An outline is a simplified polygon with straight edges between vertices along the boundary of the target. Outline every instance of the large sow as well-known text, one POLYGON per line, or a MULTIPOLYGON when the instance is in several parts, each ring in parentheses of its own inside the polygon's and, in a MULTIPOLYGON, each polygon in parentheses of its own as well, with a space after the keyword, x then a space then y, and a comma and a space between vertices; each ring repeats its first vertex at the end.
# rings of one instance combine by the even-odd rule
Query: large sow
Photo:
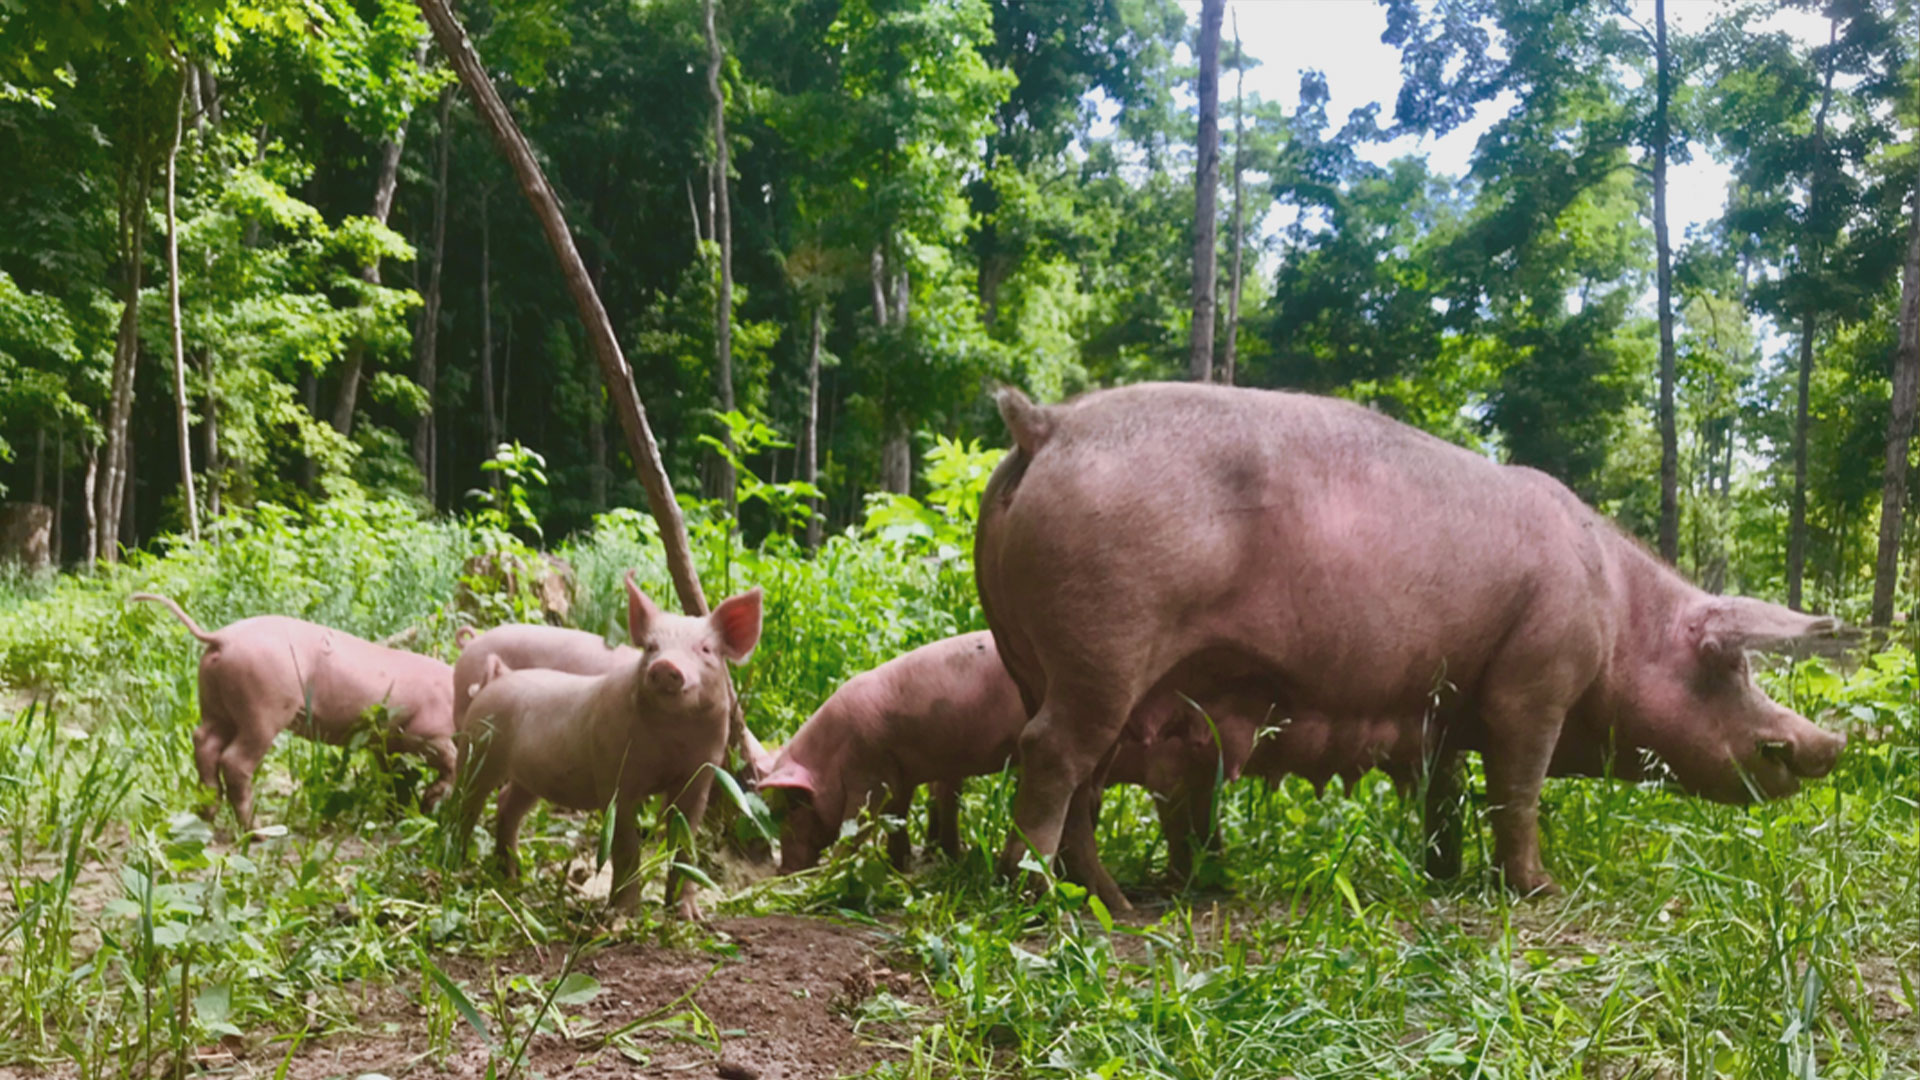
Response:
MULTIPOLYGON (((1522 894, 1553 889, 1539 854, 1536 808, 1546 775, 1644 776, 1651 751, 1687 790, 1727 803, 1785 796, 1831 770, 1846 741, 1770 700, 1753 681, 1746 650, 1838 630, 1834 620, 1698 590, 1543 473, 1493 462, 1351 403, 1299 394, 1180 384, 1147 384, 1091 393, 1063 406, 1038 406, 1014 389, 998 397, 1015 444, 984 492, 975 558, 979 593, 1000 653, 1032 716, 1020 737, 1021 776, 1003 869, 1015 869, 1028 844, 1086 881, 1112 906, 1127 903, 1097 861, 1088 796, 1124 731, 1151 747, 1169 696, 1216 704, 1231 774, 1252 745, 1254 771, 1326 777, 1379 767, 1403 782, 1432 766, 1442 792, 1460 753, 1483 755, 1499 871, 1522 894), (1245 728, 1278 729, 1255 745, 1245 728)), ((1429 862, 1443 870, 1457 856, 1444 850, 1429 862)))

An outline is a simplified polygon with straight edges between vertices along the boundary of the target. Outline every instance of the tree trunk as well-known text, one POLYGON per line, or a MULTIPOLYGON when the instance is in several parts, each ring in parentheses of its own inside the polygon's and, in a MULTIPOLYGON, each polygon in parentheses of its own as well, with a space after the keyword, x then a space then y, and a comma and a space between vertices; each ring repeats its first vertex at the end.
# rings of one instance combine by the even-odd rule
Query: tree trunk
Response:
POLYGON ((1239 326, 1244 252, 1244 125, 1243 118, 1245 59, 1238 30, 1236 9, 1234 20, 1234 38, 1237 81, 1235 108, 1235 150, 1233 168, 1232 260, 1229 275, 1228 311, 1221 379, 1224 385, 1233 385, 1236 377, 1237 359, 1237 342, 1239 326))
POLYGON ((912 465, 911 445, 907 432, 895 429, 889 433, 882 447, 882 489, 895 494, 906 495, 911 493, 912 465))
POLYGON ((1202 0, 1201 25, 1198 46, 1199 74, 1197 90, 1199 114, 1196 159, 1192 320, 1190 344, 1190 377, 1198 383, 1212 380, 1214 342, 1216 331, 1216 212, 1219 162, 1218 103, 1219 48, 1225 0, 1202 0))
POLYGON ((174 134, 166 164, 166 189, 167 254, 169 281, 169 323, 171 335, 177 430, 182 480, 189 536, 197 542, 199 538, 199 521, 192 460, 191 435, 191 414, 185 379, 186 366, 180 300, 180 269, 176 196, 177 161, 184 130, 184 119, 190 67, 181 59, 174 134))
MULTIPOLYGON (((398 181, 398 173, 409 119, 403 117, 394 133, 380 144, 380 166, 376 179, 372 218, 383 227, 388 223, 398 181)), ((365 362, 365 342, 357 338, 349 344, 340 387, 331 422, 335 430, 344 436, 350 434, 365 362)), ((362 280, 374 285, 381 285, 380 261, 376 257, 361 273, 362 280)), ((430 42, 422 40, 416 50, 415 67, 425 67, 430 42)))
POLYGON ((455 88, 448 86, 443 90, 439 105, 436 156, 436 176, 428 274, 418 337, 418 383, 426 396, 427 410, 417 424, 413 440, 413 453, 417 469, 421 473, 428 505, 436 505, 437 486, 436 415, 434 400, 437 381, 437 339, 442 301, 442 273, 445 251, 452 108, 455 88))
POLYGON ((64 565, 63 540, 63 520, 66 509, 65 495, 66 481, 66 437, 64 417, 59 423, 56 430, 56 455, 54 511, 49 544, 52 562, 56 569, 64 565))
MULTIPOLYGON (((1788 607, 1801 611, 1808 535, 1806 517, 1811 376, 1814 362, 1815 313, 1811 305, 1803 312, 1795 423, 1793 438, 1794 486, 1791 500, 1787 568, 1788 607)), ((1813 162, 1808 197, 1808 218, 1810 222, 1820 221, 1823 187, 1820 182, 1826 150, 1825 124, 1831 103, 1837 56, 1838 16, 1830 17, 1830 36, 1821 98, 1812 135, 1813 162)), ((1811 234, 1804 239, 1806 264, 1816 273, 1824 265, 1821 238, 1811 234)))
POLYGON ((608 507, 608 481, 609 475, 607 445, 605 426, 605 401, 598 393, 590 395, 588 437, 590 457, 590 496, 594 512, 604 512, 608 507))
POLYGON ((97 564, 100 545, 99 508, 96 498, 98 483, 100 447, 89 445, 83 483, 84 512, 86 520, 85 563, 90 568, 97 564))
MULTIPOLYGON (((309 417, 318 417, 318 376, 311 368, 303 368, 301 375, 301 391, 305 409, 309 417)), ((313 495, 318 495, 317 478, 317 459, 308 453, 303 459, 301 471, 302 488, 313 495)))
POLYGON ((90 495, 94 511, 91 557, 117 562, 125 470, 138 355, 138 305, 142 282, 146 202, 148 191, 145 159, 135 162, 124 182, 132 187, 131 193, 123 190, 120 212, 120 248, 126 260, 123 308, 116 342, 104 446, 105 467, 90 495))
POLYGON ((876 244, 871 253, 869 265, 873 308, 877 326, 882 329, 887 328, 890 324, 886 293, 884 244, 876 244))
POLYGON ((45 505, 45 455, 46 435, 44 424, 36 425, 32 502, 45 505))
POLYGON ((555 197, 529 147, 491 83, 475 51, 445 0, 418 0, 436 38, 476 104, 503 156, 509 161, 524 192, 541 223, 587 330, 588 338, 621 421, 633 462, 661 531, 667 564, 684 611, 704 615, 708 609, 692 559, 686 529, 640 400, 606 312, 588 276, 555 197))
MULTIPOLYGON (((495 387, 493 378, 490 270, 490 192, 482 194, 480 212, 481 257, 480 262, 480 287, 482 330, 479 364, 482 399, 484 446, 483 460, 492 460, 499 443, 499 432, 496 426, 495 387)), ((498 485, 499 473, 489 472, 489 486, 498 485)))
POLYGON ((1678 453, 1675 393, 1676 361, 1672 307, 1671 253, 1667 209, 1667 189, 1670 130, 1671 77, 1664 0, 1655 0, 1656 62, 1656 98, 1653 139, 1653 209, 1657 264, 1657 294, 1660 360, 1659 417, 1662 451, 1660 473, 1660 513, 1658 537, 1660 556, 1670 563, 1677 563, 1679 515, 1678 498, 1678 453))
POLYGON ((123 495, 118 517, 119 530, 118 534, 120 546, 129 549, 136 545, 138 536, 137 509, 137 492, 138 458, 131 452, 130 440, 122 446, 122 459, 120 463, 123 495))
POLYGON ((219 451, 217 394, 215 388, 215 362, 213 353, 210 348, 204 355, 203 376, 207 386, 206 413, 203 428, 204 439, 203 464, 207 481, 207 500, 209 517, 218 518, 222 511, 222 484, 220 474, 221 463, 219 451))
POLYGON ((1815 325, 1813 313, 1809 310, 1802 315, 1797 397, 1793 441, 1794 486, 1791 498, 1787 575, 1788 606, 1797 611, 1802 609, 1803 581, 1807 539, 1806 505, 1807 501, 1809 406, 1815 325))
MULTIPOLYGON (((723 55, 716 28, 716 0, 704 0, 704 22, 708 51, 707 84, 713 107, 714 165, 714 228, 719 250, 719 286, 715 314, 716 382, 721 412, 731 412, 736 408, 732 372, 732 319, 733 286, 729 175, 729 151, 726 132, 725 95, 721 80, 723 55)), ((718 495, 725 500, 730 519, 735 514, 735 480, 732 465, 723 458, 715 462, 713 476, 718 495)), ((730 429, 722 427, 721 438, 729 453, 734 450, 730 429)))
POLYGON ((1873 626, 1885 627, 1891 624, 1899 569, 1899 545, 1902 535, 1910 445, 1915 429, 1916 405, 1920 400, 1920 188, 1916 189, 1902 292, 1898 348, 1892 378, 1892 396, 1884 463, 1880 523, 1870 620, 1873 626))
MULTIPOLYGON (((803 436, 802 461, 800 479, 818 488, 818 438, 820 359, 823 328, 824 302, 816 301, 813 306, 808 349, 808 392, 803 436)), ((806 530, 806 545, 809 550, 817 550, 822 540, 822 507, 820 498, 808 498, 809 513, 806 530)))

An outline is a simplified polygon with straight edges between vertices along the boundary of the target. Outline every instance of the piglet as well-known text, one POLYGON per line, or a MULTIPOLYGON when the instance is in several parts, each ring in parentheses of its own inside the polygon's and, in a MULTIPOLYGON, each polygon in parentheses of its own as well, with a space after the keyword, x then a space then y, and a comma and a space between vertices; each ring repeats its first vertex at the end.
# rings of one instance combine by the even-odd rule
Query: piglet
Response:
MULTIPOLYGON (((905 817, 920 784, 936 784, 933 830, 950 854, 958 850, 958 829, 954 816, 960 783, 967 777, 995 773, 1006 766, 1027 716, 1015 686, 1001 665, 990 634, 981 632, 955 636, 921 647, 847 681, 809 718, 786 744, 754 764, 760 791, 785 791, 788 804, 781 829, 781 870, 788 873, 814 866, 825 848, 838 839, 843 822, 870 804, 894 816, 905 817)), ((889 853, 895 865, 904 868, 910 857, 910 842, 903 829, 889 836, 889 853)))
MULTIPOLYGON (((904 820, 919 785, 930 785, 929 834, 949 856, 958 854, 957 797, 966 778, 999 773, 1013 757, 1027 714, 1017 689, 1001 662, 990 632, 957 635, 922 647, 848 680, 805 722, 788 743, 754 761, 758 790, 783 792, 787 805, 781 828, 781 871, 786 874, 811 867, 839 836, 844 822, 867 806, 904 820)), ((1170 844, 1169 869, 1176 878, 1185 878, 1191 861, 1188 833, 1203 829, 1211 808, 1189 778, 1201 774, 1211 781, 1211 758, 1196 764, 1184 745, 1162 744, 1153 753, 1140 744, 1124 743, 1106 778, 1108 783, 1137 783, 1154 792, 1170 844)), ((895 867, 905 869, 911 857, 910 839, 903 828, 888 833, 888 852, 895 867)))
MULTIPOLYGON (((758 588, 724 601, 704 618, 665 613, 640 591, 628 574, 629 630, 633 645, 602 675, 581 675, 545 669, 516 669, 494 654, 461 719, 463 795, 460 835, 470 835, 489 793, 500 788, 496 825, 497 847, 509 878, 518 877, 516 847, 519 824, 538 798, 575 811, 614 807, 612 907, 629 911, 637 904, 639 838, 634 815, 641 800, 663 793, 696 832, 707 801, 712 770, 723 766, 732 694, 724 661, 744 663, 752 654, 761 630, 762 596, 758 588)), ((677 868, 669 872, 666 895, 684 918, 699 918, 692 887, 677 868)))
POLYGON ((343 744, 368 711, 383 705, 393 721, 387 737, 392 748, 424 756, 439 774, 421 798, 430 807, 449 789, 456 762, 450 666, 434 658, 377 645, 338 630, 287 617, 263 616, 241 620, 213 633, 206 632, 169 597, 136 592, 129 599, 164 604, 194 637, 207 645, 199 666, 200 725, 194 734, 195 762, 201 783, 226 796, 244 830, 253 828, 252 777, 280 731, 289 729, 322 742, 343 744))
MULTIPOLYGON (((535 624, 509 624, 478 633, 464 626, 455 635, 461 651, 453 670, 454 718, 464 718, 474 688, 485 680, 490 658, 498 656, 508 670, 541 668, 581 675, 602 675, 639 660, 640 652, 629 645, 610 646, 598 634, 535 624)), ((748 761, 755 760, 765 752, 730 702, 730 740, 748 761)))

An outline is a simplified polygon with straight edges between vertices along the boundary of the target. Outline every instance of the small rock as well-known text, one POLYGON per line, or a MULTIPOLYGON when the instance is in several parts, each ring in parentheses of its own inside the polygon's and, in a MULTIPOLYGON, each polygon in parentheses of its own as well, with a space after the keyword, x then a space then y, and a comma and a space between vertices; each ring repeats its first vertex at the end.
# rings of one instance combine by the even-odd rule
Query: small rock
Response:
POLYGON ((723 1060, 717 1067, 717 1075, 723 1080, 758 1080, 759 1071, 743 1064, 723 1060))

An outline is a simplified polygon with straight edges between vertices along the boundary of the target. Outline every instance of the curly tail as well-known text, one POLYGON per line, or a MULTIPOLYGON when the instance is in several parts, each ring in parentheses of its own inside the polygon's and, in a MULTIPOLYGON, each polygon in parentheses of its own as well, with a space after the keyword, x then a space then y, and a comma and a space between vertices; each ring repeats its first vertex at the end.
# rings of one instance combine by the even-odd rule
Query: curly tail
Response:
POLYGON ((129 596, 130 601, 151 602, 164 604, 195 638, 206 644, 217 644, 219 639, 205 631, 172 599, 161 595, 145 593, 134 593, 129 596))
POLYGON ((475 639, 480 634, 471 626, 461 626, 455 632, 455 641, 458 648, 463 649, 475 639))
POLYGON ((1055 419, 1050 408, 1036 404, 1022 391, 1012 386, 1002 385, 993 393, 999 410, 1016 446, 1029 457, 1033 457, 1054 433, 1055 419))

